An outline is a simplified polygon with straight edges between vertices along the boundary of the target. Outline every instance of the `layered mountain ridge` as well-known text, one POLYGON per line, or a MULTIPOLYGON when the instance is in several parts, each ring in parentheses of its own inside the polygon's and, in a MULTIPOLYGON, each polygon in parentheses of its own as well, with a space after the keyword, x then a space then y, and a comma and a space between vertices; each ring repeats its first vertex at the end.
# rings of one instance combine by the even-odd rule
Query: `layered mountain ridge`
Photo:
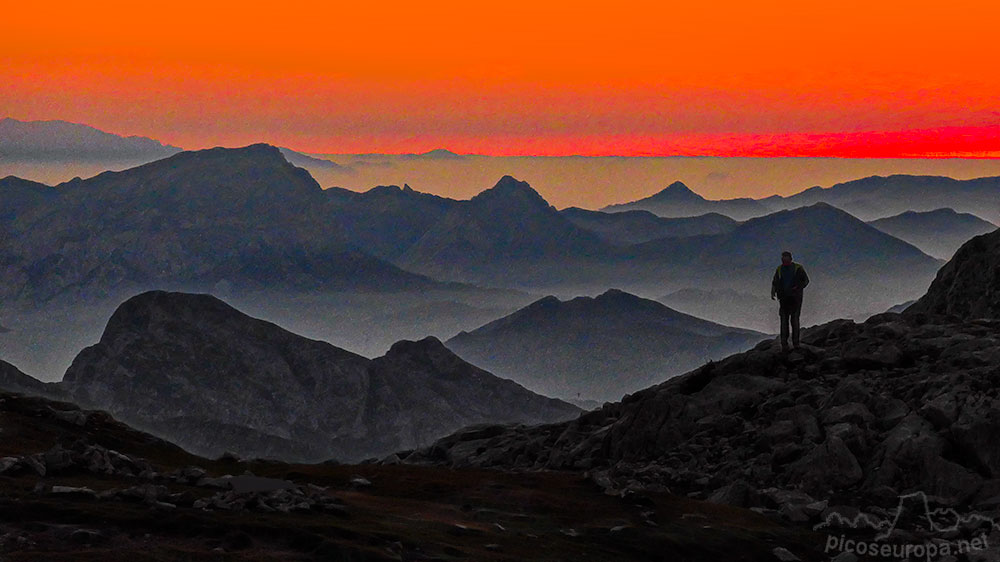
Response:
POLYGON ((674 311, 663 305, 619 290, 610 290, 595 297, 582 297, 561 301, 553 296, 545 297, 509 315, 469 332, 463 332, 448 340, 446 345, 467 360, 501 376, 514 380, 539 393, 564 399, 615 400, 625 394, 664 380, 703 363, 752 346, 765 336, 761 333, 723 326, 674 311))
POLYGON ((404 458, 406 462, 485 467, 587 470, 592 479, 613 494, 662 489, 732 505, 750 506, 800 524, 851 521, 862 509, 874 520, 892 521, 892 509, 905 494, 924 494, 937 504, 981 509, 998 516, 993 498, 1000 492, 1000 468, 990 440, 1000 429, 1000 397, 993 379, 1000 356, 1000 294, 993 289, 999 232, 970 239, 945 266, 925 296, 903 313, 881 313, 861 323, 841 319, 802 330, 802 348, 785 354, 774 340, 763 341, 753 349, 704 366, 567 422, 536 427, 493 426, 455 434, 404 458))
POLYGON ((99 343, 80 352, 59 385, 83 406, 105 409, 126 422, 169 439, 194 452, 214 456, 229 448, 242 455, 318 461, 333 458, 356 460, 402 448, 411 448, 468 424, 501 419, 533 423, 569 418, 579 411, 574 406, 531 393, 516 383, 498 378, 458 358, 434 338, 395 344, 385 356, 370 360, 331 345, 292 334, 270 323, 250 318, 212 296, 154 291, 138 295, 122 304, 109 321, 99 343))

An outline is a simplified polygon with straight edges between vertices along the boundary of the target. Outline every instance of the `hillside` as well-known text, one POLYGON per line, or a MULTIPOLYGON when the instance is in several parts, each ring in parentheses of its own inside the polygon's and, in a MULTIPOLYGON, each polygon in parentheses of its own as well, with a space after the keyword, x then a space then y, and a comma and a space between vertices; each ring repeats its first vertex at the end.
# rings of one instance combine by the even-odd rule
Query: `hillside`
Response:
POLYGON ((749 562, 772 560, 776 542, 806 560, 821 560, 814 535, 778 524, 751 512, 659 493, 645 495, 641 503, 606 495, 588 480, 571 473, 532 474, 383 465, 293 464, 228 456, 213 460, 193 455, 170 443, 128 427, 103 412, 0 390, 0 413, 5 438, 0 443, 0 555, 11 561, 133 562, 139 560, 183 560, 187 561, 250 560, 310 561, 353 560, 373 562, 457 558, 487 562, 531 559, 541 551, 554 560, 599 560, 644 561, 667 554, 698 562, 712 562, 722 557, 749 562), (705 517, 714 520, 711 529, 703 524, 705 517))
POLYGON ((596 297, 579 297, 566 301, 547 296, 514 313, 469 332, 462 332, 446 342, 447 346, 465 359, 500 376, 514 380, 541 394, 567 399, 609 401, 691 369, 711 359, 717 359, 752 346, 765 336, 760 333, 719 325, 677 312, 660 304, 617 290, 610 290, 596 297))
POLYGON ((515 383, 498 378, 458 358, 433 337, 416 342, 398 341, 385 356, 370 360, 331 345, 292 334, 275 325, 246 316, 212 296, 150 291, 128 300, 111 317, 99 343, 80 352, 60 384, 82 406, 103 408, 130 424, 169 439, 194 452, 213 456, 230 449, 240 454, 317 461, 332 458, 356 460, 428 443, 431 439, 467 425, 492 421, 542 422, 570 418, 579 411, 569 404, 533 394, 515 383))
MULTIPOLYGON (((990 445, 1000 414, 993 377, 998 360, 996 341, 1000 333, 998 295, 989 276, 956 277, 952 272, 992 264, 999 254, 992 233, 970 240, 943 269, 926 296, 903 313, 881 313, 862 323, 842 319, 803 330, 803 348, 785 354, 773 340, 639 392, 568 422, 536 427, 496 426, 474 432, 459 432, 405 458, 406 462, 480 467, 584 470, 609 493, 665 489, 721 503, 747 506, 797 524, 814 525, 831 533, 853 532, 848 525, 860 512, 879 529, 893 533, 906 497, 927 498, 932 507, 953 508, 990 519, 999 516, 994 500, 1000 467, 990 445), (943 299, 952 307, 945 316, 934 305, 943 299), (965 291, 955 291, 952 283, 961 278, 965 291)), ((891 540, 930 539, 934 533, 901 524, 891 540)), ((974 526, 956 528, 955 536, 968 538, 977 532, 974 526)))
POLYGON ((594 233, 577 227, 550 205, 526 183, 506 175, 493 187, 466 201, 460 201, 429 229, 394 262, 405 269, 440 279, 497 284, 513 266, 528 270, 534 266, 549 267, 552 260, 584 260, 607 251, 611 246, 594 233))
MULTIPOLYGON (((12 242, 2 250, 11 266, 3 269, 1 296, 5 302, 41 303, 55 299, 72 301, 121 297, 147 288, 177 288, 210 290, 220 283, 231 289, 366 289, 389 290, 433 285, 430 281, 354 249, 344 229, 326 216, 324 193, 308 173, 288 163, 277 148, 261 144, 239 149, 215 149, 179 153, 171 157, 120 172, 107 172, 91 178, 59 184, 45 201, 34 201, 35 212, 16 217, 7 227, 12 242)), ((23 192, 37 193, 42 188, 22 186, 0 190, 1 198, 24 199, 23 192)))
POLYGON ((968 213, 957 213, 951 209, 946 208, 923 212, 908 211, 899 215, 871 221, 870 225, 884 232, 914 245, 929 255, 941 259, 950 259, 956 250, 970 238, 996 230, 997 226, 968 213))

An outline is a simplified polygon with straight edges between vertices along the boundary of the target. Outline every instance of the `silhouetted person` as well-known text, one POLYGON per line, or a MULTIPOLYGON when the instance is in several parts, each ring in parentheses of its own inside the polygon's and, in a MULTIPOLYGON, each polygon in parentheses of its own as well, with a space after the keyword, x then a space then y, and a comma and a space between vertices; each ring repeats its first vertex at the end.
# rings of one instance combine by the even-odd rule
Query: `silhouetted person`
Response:
POLYGON ((804 287, 809 284, 809 279, 804 268, 799 264, 792 261, 792 256, 790 252, 786 251, 781 254, 781 264, 776 270, 772 281, 771 298, 777 298, 779 302, 780 333, 782 350, 787 351, 789 347, 788 343, 789 333, 789 322, 791 325, 792 346, 799 348, 800 324, 800 316, 804 287))

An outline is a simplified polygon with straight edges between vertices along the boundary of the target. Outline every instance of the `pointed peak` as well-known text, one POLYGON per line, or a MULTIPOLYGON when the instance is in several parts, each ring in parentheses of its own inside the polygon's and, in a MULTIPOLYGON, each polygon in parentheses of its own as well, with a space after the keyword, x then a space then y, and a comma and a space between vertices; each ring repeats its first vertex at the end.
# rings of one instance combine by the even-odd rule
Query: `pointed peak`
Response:
POLYGON ((532 189, 527 181, 518 180, 510 175, 505 175, 494 185, 493 189, 532 189))
POLYGON ((687 201, 694 200, 702 201, 705 199, 693 191, 681 181, 675 181, 649 198, 655 200, 687 201))
POLYGON ((463 156, 447 149, 441 148, 437 148, 418 155, 419 156, 427 158, 436 158, 455 159, 459 159, 463 156))
POLYGON ((472 201, 508 201, 525 202, 529 204, 546 208, 550 207, 547 201, 525 181, 521 181, 509 175, 505 175, 491 188, 484 191, 473 197, 472 201))

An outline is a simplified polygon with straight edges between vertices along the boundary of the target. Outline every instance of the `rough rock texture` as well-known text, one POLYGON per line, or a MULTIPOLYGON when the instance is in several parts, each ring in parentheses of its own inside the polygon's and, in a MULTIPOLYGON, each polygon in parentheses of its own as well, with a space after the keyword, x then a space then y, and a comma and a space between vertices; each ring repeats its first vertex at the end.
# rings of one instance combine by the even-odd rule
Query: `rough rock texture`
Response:
POLYGON ((979 318, 1000 318, 1000 230, 974 237, 960 247, 951 260, 941 268, 926 294, 915 303, 906 309, 906 313, 925 313, 954 315, 964 319, 979 318))
POLYGON ((947 504, 976 504, 992 500, 1000 491, 1000 456, 994 443, 1000 428, 1000 389, 996 384, 1000 362, 1000 320, 958 321, 924 315, 885 313, 860 324, 842 319, 803 331, 803 348, 784 355, 775 341, 765 341, 752 350, 703 367, 567 422, 536 427, 485 426, 464 430, 403 458, 404 462, 486 467, 587 470, 608 489, 661 488, 731 503, 777 508, 785 504, 801 507, 819 499, 860 506, 891 503, 902 493, 921 491, 947 504), (803 494, 797 499, 772 495, 792 491, 803 494))
POLYGON ((580 410, 569 404, 537 395, 510 381, 500 379, 459 359, 434 338, 396 344, 385 356, 371 360, 327 344, 298 336, 268 322, 250 318, 212 296, 150 291, 124 302, 112 316, 99 343, 80 352, 60 384, 81 404, 104 409, 130 424, 169 439, 196 453, 213 456, 230 449, 243 456, 270 456, 293 460, 358 459, 428 444, 437 437, 471 424, 489 422, 537 423, 571 418, 580 410))

